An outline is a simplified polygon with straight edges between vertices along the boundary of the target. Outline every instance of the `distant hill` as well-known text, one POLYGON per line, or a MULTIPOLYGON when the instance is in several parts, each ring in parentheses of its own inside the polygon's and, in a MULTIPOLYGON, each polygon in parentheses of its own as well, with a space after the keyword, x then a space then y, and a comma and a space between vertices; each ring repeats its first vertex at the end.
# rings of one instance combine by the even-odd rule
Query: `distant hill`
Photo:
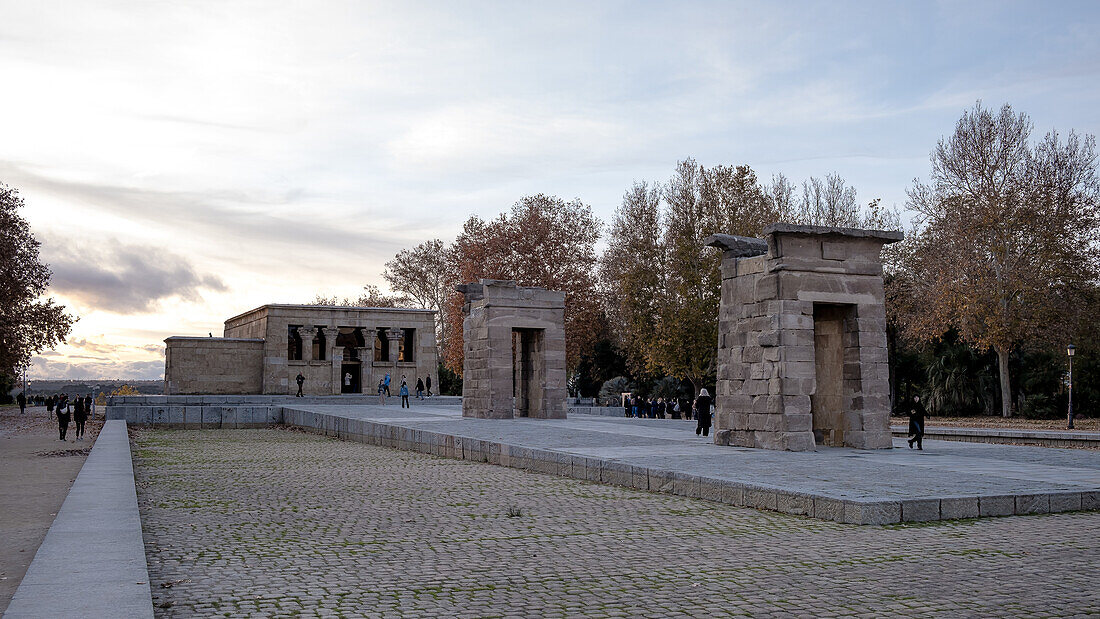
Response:
MULTIPOLYGON (((123 385, 128 385, 143 395, 162 395, 164 391, 164 380, 28 380, 27 396, 64 393, 71 394, 89 394, 103 392, 109 393, 123 385)), ((12 393, 17 394, 21 389, 21 382, 12 393)))

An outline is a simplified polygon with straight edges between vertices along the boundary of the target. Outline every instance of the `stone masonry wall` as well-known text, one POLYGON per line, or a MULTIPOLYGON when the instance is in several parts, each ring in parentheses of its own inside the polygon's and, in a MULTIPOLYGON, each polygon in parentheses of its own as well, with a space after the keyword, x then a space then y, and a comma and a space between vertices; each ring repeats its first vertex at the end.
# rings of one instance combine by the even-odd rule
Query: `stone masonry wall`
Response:
POLYGON ((718 350, 718 379, 716 399, 715 443, 797 451, 815 449, 815 429, 822 443, 862 448, 886 448, 891 446, 884 299, 880 254, 882 243, 900 240, 900 233, 777 224, 766 229, 766 241, 715 234, 707 243, 724 250, 718 350), (839 340, 843 352, 825 359, 815 346, 815 309, 824 329, 826 317, 841 316, 839 340), (826 398, 817 393, 819 378, 838 381, 840 396, 826 398))
POLYGON ((189 394, 259 394, 262 390, 262 368, 263 339, 194 338, 171 337, 166 339, 165 391, 166 395, 189 394))
POLYGON ((522 415, 541 418, 566 418, 566 367, 564 325, 564 293, 537 288, 518 287, 514 281, 483 280, 458 287, 465 295, 463 334, 464 339, 463 416, 483 418, 511 418, 522 415), (516 339, 517 354, 527 362, 521 372, 530 377, 525 386, 529 393, 529 408, 518 411, 513 389, 522 394, 524 385, 514 386, 515 362, 513 355, 513 332, 518 330, 521 335, 516 339))

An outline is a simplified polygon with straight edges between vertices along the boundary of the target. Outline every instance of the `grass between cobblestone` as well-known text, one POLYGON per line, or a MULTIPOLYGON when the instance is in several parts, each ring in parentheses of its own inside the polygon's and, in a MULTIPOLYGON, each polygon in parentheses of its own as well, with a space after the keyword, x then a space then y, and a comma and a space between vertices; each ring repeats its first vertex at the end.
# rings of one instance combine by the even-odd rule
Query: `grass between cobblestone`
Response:
POLYGON ((336 440, 280 428, 265 430, 136 430, 132 433, 138 496, 157 616, 302 616, 593 617, 930 615, 1071 616, 1096 612, 1100 602, 1095 585, 1100 512, 873 527, 846 525, 645 492, 336 440))

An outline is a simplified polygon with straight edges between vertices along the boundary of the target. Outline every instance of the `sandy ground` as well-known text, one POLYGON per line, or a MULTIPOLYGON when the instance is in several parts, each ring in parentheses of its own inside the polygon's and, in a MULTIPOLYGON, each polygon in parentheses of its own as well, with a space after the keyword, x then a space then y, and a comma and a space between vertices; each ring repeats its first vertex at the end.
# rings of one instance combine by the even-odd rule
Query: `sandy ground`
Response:
POLYGON ((63 443, 59 440, 56 421, 48 416, 44 407, 28 408, 25 415, 20 416, 18 407, 0 407, 0 522, 0 613, 5 610, 54 519, 83 464, 102 425, 102 420, 88 421, 85 440, 77 442, 73 436, 75 425, 70 424, 67 440, 63 443))
MULTIPOLYGON (((1010 429, 1045 430, 1066 430, 1067 420, 1063 418, 1054 420, 992 417, 946 417, 928 416, 925 421, 929 427, 958 427, 1010 429)), ((1100 431, 1100 418, 1085 418, 1077 417, 1074 422, 1076 431, 1100 431)), ((891 417, 891 425, 908 425, 908 417, 891 417)))

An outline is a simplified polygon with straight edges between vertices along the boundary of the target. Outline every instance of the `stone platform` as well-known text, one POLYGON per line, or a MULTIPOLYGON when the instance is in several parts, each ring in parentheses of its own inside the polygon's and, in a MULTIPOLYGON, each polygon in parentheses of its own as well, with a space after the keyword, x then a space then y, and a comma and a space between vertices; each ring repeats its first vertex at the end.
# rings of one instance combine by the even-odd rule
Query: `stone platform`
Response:
POLYGON ((455 458, 479 461, 588 480, 854 524, 876 524, 1100 509, 1100 452, 926 440, 924 452, 906 449, 904 439, 895 439, 895 450, 828 448, 798 453, 720 446, 694 434, 693 421, 637 419, 572 414, 568 419, 519 419, 505 420, 462 418, 460 407, 416 405, 412 408, 284 403, 280 417, 282 423, 346 439, 455 458))

